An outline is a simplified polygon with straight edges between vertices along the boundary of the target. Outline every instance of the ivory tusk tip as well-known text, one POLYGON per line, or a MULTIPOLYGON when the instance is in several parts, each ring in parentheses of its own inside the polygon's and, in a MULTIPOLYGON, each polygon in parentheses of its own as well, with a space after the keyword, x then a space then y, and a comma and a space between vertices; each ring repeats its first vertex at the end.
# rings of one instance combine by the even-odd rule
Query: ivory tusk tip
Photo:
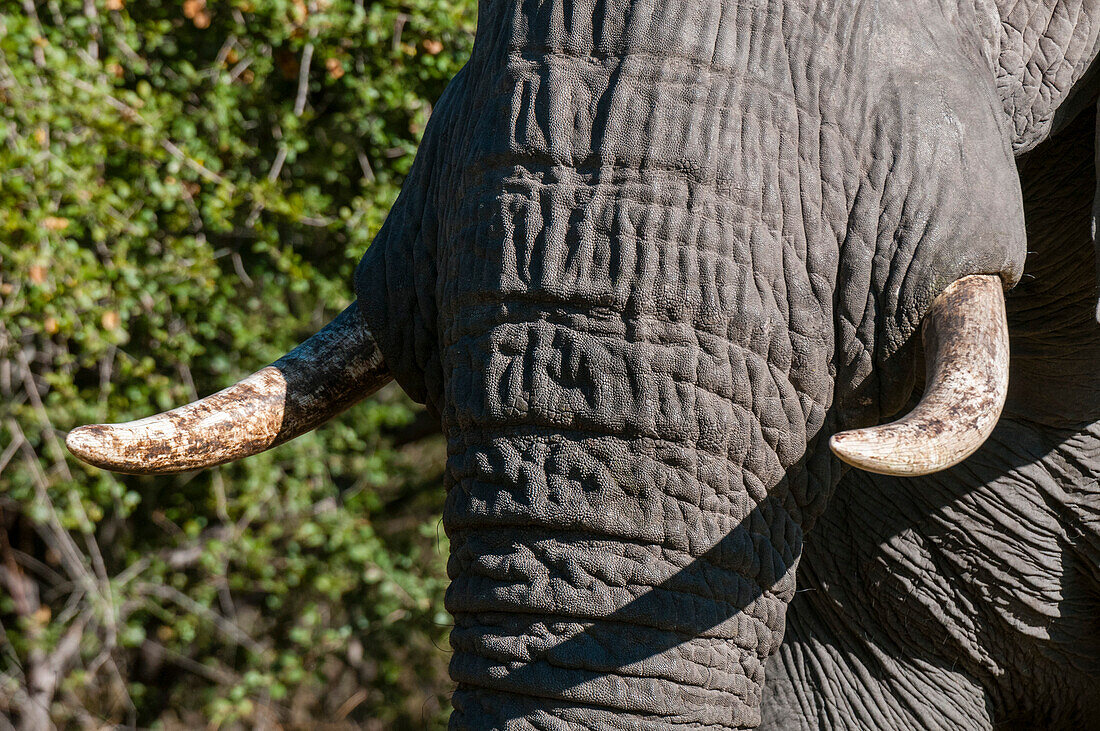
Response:
POLYGON ((72 429, 65 438, 65 443, 70 453, 82 461, 95 466, 100 466, 104 464, 103 454, 107 451, 108 445, 107 432, 110 428, 105 425, 87 425, 72 429))
POLYGON ((143 442, 147 437, 147 433, 129 428, 134 422, 122 424, 96 424, 80 426, 71 430, 65 438, 66 447, 78 459, 94 467, 119 473, 143 475, 186 471, 186 467, 182 469, 176 469, 162 464, 143 442))
POLYGON ((865 451, 866 442, 857 435, 850 432, 843 432, 832 435, 829 440, 829 446, 834 455, 849 465, 861 467, 868 461, 865 451))
POLYGON ((834 455, 847 464, 865 471, 892 476, 917 476, 934 473, 951 465, 941 460, 913 459, 917 455, 907 455, 900 452, 897 444, 887 444, 885 440, 872 429, 847 431, 834 434, 829 440, 829 446, 834 455))
POLYGON ((845 433, 838 433, 830 437, 829 442, 830 450, 839 458, 844 459, 849 454, 847 442, 848 441, 845 437, 845 433))
MULTIPOLYGON (((120 473, 140 475, 157 475, 188 471, 196 468, 194 461, 173 459, 172 449, 157 442, 151 442, 148 429, 133 427, 141 421, 117 424, 97 424, 81 426, 71 430, 65 438, 65 443, 70 453, 85 463, 98 468, 120 473)), ((178 440, 178 434, 165 438, 174 441, 178 440)))
POLYGON ((66 435, 65 442, 66 446, 73 455, 81 459, 86 461, 93 453, 95 446, 99 441, 95 435, 95 430, 93 426, 82 426, 73 429, 66 435))
POLYGON ((839 432, 830 437, 829 442, 830 449, 839 457, 843 459, 847 458, 858 459, 866 450, 866 448, 870 446, 867 440, 862 436, 862 430, 853 430, 851 431, 839 432))

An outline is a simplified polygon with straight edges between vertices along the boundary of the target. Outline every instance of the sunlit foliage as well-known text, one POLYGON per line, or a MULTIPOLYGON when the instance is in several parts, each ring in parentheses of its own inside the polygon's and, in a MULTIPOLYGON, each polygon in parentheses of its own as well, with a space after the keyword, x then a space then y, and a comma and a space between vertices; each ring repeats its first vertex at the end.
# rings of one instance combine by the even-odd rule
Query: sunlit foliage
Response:
POLYGON ((354 727, 440 725, 446 714, 447 615, 442 610, 446 540, 439 522, 443 446, 429 420, 392 387, 318 432, 240 464, 168 478, 123 477, 85 467, 64 452, 64 433, 77 424, 137 418, 222 388, 284 353, 351 302, 351 273, 396 196, 436 99, 469 54, 476 15, 474 0, 227 0, 9 0, 0 4, 0 622, 0 711, 19 724, 48 718, 58 726, 98 728, 109 722, 166 727, 313 727, 324 720, 354 727))

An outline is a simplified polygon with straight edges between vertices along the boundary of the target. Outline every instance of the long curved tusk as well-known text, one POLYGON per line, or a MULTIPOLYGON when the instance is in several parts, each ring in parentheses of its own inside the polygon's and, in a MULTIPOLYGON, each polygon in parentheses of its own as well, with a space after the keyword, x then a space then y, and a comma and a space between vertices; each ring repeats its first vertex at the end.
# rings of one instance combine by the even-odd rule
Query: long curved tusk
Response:
POLYGON ((81 426, 69 432, 65 442, 71 453, 86 462, 108 470, 136 474, 165 474, 204 468, 256 454, 312 430, 377 390, 391 379, 377 344, 359 319, 354 302, 330 323, 284 357, 226 389, 195 402, 158 415, 126 423, 81 426))
POLYGON ((977 450, 989 436, 997 422, 1007 395, 1009 368, 1009 342, 1002 282, 998 276, 972 275, 957 280, 935 299, 923 321, 922 337, 927 361, 925 395, 910 413, 898 421, 881 426, 838 433, 831 438, 830 447, 839 458, 855 467, 885 475, 912 476, 931 474, 957 464, 977 450))

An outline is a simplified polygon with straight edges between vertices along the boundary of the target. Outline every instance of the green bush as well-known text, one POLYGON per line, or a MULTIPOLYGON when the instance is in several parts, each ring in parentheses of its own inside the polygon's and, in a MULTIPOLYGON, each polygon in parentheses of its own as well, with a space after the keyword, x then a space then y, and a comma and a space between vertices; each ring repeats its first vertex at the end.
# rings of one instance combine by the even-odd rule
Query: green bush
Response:
POLYGON ((398 193, 435 100, 469 54, 476 17, 475 0, 225 0, 8 0, 0 5, 0 664, 0 713, 29 727, 46 716, 57 726, 98 728, 113 723, 170 728, 274 726, 312 728, 321 721, 356 726, 430 726, 445 723, 448 694, 446 636, 449 618, 442 609, 446 539, 439 524, 444 445, 428 420, 393 386, 321 430, 258 457, 207 471, 164 478, 116 476, 82 465, 64 451, 64 432, 78 424, 135 419, 225 387, 290 349, 351 302, 351 273, 398 193))

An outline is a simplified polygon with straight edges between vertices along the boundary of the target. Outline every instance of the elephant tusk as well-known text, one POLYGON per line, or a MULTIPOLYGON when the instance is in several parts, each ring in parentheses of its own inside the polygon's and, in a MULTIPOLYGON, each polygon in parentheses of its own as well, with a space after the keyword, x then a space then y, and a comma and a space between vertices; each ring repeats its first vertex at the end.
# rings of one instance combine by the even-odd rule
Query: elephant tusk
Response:
POLYGON ((1002 282, 998 276, 972 275, 957 280, 935 299, 923 320, 922 335, 927 360, 926 391, 918 404, 907 416, 890 424, 838 433, 830 439, 830 448, 842 461, 867 471, 888 475, 911 476, 930 474, 955 465, 976 451, 986 441, 996 424, 1006 400, 1009 371, 1009 342, 1002 282))
POLYGON ((72 453, 85 462, 108 470, 136 474, 166 474, 203 468, 254 455, 314 429, 380 388, 391 378, 376 342, 359 318, 353 303, 329 324, 285 356, 234 385, 213 395, 164 413, 128 423, 81 426, 69 432, 65 442, 72 453))

